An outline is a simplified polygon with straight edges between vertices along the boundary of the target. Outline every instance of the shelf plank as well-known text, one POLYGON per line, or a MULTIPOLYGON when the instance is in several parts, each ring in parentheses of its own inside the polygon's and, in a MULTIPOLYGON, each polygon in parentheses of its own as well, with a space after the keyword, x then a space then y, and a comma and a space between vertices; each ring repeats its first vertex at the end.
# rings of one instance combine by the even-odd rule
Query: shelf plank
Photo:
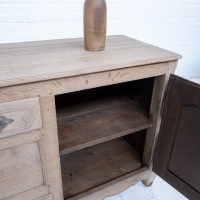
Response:
POLYGON ((61 164, 62 172, 63 186, 64 194, 65 198, 69 198, 75 196, 99 186, 104 184, 108 184, 108 182, 114 180, 138 169, 141 168, 141 159, 132 147, 122 138, 117 139, 84 149, 83 150, 74 152, 61 157, 61 164))
POLYGON ((147 180, 149 176, 149 172, 148 167, 143 167, 136 170, 111 181, 99 186, 87 191, 80 194, 74 197, 68 198, 66 200, 81 200, 85 199, 90 200, 102 199, 102 200, 106 197, 109 197, 121 192, 134 185, 138 182, 140 181, 147 180))
POLYGON ((117 94, 112 91, 107 91, 107 92, 97 89, 99 90, 86 93, 84 90, 84 94, 76 96, 75 95, 70 98, 65 98, 65 97, 61 99, 56 108, 57 112, 57 115, 58 125, 61 126, 65 124, 64 119, 68 118, 73 117, 87 113, 101 110, 110 108, 111 107, 117 106, 124 103, 130 102, 131 100, 130 98, 126 96, 121 94, 117 94), (103 95, 98 93, 104 93, 103 95), (66 104, 68 105, 66 107, 65 103, 66 104), (64 105, 62 105, 63 103, 64 101, 64 105))
MULTIPOLYGON (((123 103, 100 110, 96 110, 92 112, 89 112, 65 118, 59 120, 58 124, 59 124, 58 128, 60 148, 60 155, 62 155, 91 146, 97 144, 111 140, 129 134, 151 127, 152 124, 149 120, 144 110, 137 104, 131 101, 123 103)), ((119 100, 122 101, 122 98, 119 100)))

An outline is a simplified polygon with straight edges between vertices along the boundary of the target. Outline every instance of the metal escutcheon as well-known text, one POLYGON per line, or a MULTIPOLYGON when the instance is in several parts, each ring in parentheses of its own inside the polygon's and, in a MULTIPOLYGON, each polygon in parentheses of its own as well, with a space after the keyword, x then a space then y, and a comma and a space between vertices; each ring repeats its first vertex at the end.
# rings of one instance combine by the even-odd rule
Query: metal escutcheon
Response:
POLYGON ((13 123, 15 121, 12 119, 7 118, 4 116, 0 116, 0 134, 2 130, 6 128, 9 124, 13 123))

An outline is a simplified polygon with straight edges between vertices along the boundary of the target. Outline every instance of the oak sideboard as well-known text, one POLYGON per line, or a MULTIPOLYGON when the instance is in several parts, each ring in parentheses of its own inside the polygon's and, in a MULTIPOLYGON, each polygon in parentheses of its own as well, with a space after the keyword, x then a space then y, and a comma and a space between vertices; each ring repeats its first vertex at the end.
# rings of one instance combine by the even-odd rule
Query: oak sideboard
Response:
POLYGON ((85 51, 83 47, 83 38, 4 44, 0 44, 0 200, 101 200, 106 197, 119 193, 139 181, 143 181, 146 186, 152 185, 156 173, 190 199, 195 200, 200 200, 200 147, 200 86, 177 76, 173 75, 180 55, 125 36, 107 36, 106 51, 93 52, 85 51))

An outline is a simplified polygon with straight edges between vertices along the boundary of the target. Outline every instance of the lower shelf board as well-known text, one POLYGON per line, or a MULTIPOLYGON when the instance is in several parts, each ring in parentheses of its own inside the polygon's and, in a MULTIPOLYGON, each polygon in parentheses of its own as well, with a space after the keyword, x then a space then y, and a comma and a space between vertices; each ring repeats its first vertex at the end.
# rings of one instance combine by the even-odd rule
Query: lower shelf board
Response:
POLYGON ((120 138, 94 146, 85 149, 61 156, 61 162, 63 185, 64 195, 65 199, 75 196, 87 191, 116 179, 136 170, 142 167, 140 158, 133 148, 122 138, 120 138))

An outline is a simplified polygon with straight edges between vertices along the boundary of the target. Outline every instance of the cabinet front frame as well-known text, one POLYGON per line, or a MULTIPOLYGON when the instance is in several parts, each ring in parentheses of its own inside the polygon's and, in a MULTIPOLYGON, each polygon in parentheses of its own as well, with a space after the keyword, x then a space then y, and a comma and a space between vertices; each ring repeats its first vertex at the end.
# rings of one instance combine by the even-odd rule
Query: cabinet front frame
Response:
MULTIPOLYGON (((55 103, 55 95, 88 89, 103 86, 153 77, 155 77, 155 81, 150 114, 154 124, 152 128, 148 130, 143 160, 143 163, 147 166, 145 174, 138 176, 137 181, 130 181, 133 184, 141 180, 148 180, 152 175, 151 171, 152 167, 152 155, 159 128, 160 112, 160 106, 162 102, 163 92, 168 80, 169 74, 174 72, 178 61, 171 61, 169 62, 154 64, 144 66, 132 67, 121 69, 84 75, 80 75, 73 77, 59 79, 14 86, 0 88, 0 103, 4 103, 8 101, 14 101, 26 98, 39 97, 40 99, 42 120, 41 139, 43 148, 41 153, 45 158, 44 166, 47 176, 46 180, 48 180, 49 191, 51 192, 53 200, 63 200, 63 196, 61 175, 60 164, 59 149, 56 118, 55 103)), ((99 192, 103 189, 101 187, 93 192, 94 193, 99 192)), ((112 190, 109 194, 110 195, 118 193, 112 190)), ((126 188, 130 186, 130 182, 127 186, 126 184, 122 187, 126 188)), ((124 180, 124 184, 128 181, 124 180)))

